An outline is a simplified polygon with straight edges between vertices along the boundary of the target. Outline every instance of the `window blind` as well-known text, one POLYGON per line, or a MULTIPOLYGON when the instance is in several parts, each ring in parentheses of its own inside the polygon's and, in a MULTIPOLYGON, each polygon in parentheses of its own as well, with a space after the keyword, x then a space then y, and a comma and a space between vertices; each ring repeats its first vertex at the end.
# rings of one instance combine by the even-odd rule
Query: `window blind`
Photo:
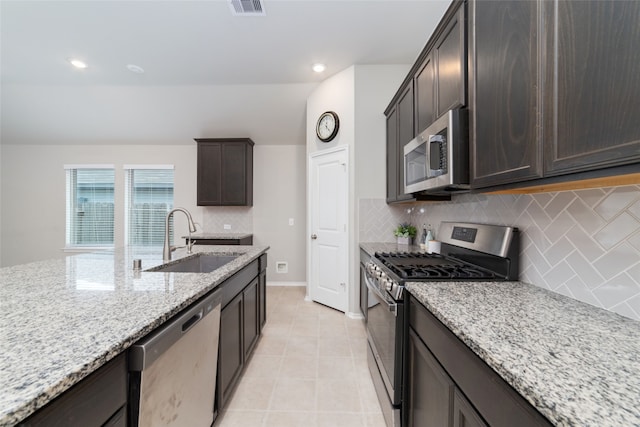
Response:
MULTIPOLYGON (((133 167, 127 168, 125 165, 126 170, 125 187, 125 242, 130 245, 147 246, 153 246, 162 245, 164 241, 165 225, 165 218, 169 211, 173 209, 174 175, 173 166, 139 166, 146 168, 138 169, 133 167)), ((173 218, 171 218, 169 229, 171 242, 173 235, 173 218)))
POLYGON ((114 242, 114 168, 88 167, 82 167, 74 165, 69 167, 65 166, 66 172, 66 246, 73 247, 112 246, 114 242))

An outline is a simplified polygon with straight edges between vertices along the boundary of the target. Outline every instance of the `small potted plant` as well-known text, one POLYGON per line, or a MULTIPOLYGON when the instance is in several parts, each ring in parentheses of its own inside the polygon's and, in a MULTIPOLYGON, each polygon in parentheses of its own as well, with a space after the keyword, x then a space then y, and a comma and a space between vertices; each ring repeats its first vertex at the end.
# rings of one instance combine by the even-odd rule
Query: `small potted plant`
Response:
POLYGON ((417 233, 417 229, 412 225, 408 223, 402 223, 394 230, 394 234, 397 238, 397 244, 408 245, 412 244, 413 239, 417 233))

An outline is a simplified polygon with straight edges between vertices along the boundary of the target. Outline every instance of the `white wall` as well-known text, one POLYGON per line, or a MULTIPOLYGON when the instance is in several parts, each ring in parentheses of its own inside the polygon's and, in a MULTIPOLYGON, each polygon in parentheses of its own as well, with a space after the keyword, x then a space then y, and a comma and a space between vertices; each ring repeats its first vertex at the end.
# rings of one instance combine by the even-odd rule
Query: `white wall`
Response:
POLYGON ((254 196, 253 221, 254 245, 269 245, 267 279, 271 283, 288 282, 299 285, 306 283, 306 166, 305 147, 302 145, 254 146, 254 196), (275 266, 278 261, 286 262, 288 266, 288 273, 276 273, 275 266), (293 219, 294 225, 289 225, 289 218, 293 219))
MULTIPOLYGON (((195 221, 202 223, 201 209, 196 207, 196 143, 191 146, 143 146, 139 145, 123 146, 56 145, 52 146, 38 145, 2 145, 2 193, 1 243, 2 251, 1 265, 6 266, 64 256, 62 249, 65 245, 65 175, 64 164, 114 164, 116 169, 115 218, 115 246, 123 246, 124 240, 124 164, 174 164, 174 205, 187 208, 193 215, 195 221)), ((187 233, 186 220, 178 217, 176 223, 176 233, 187 233)))
POLYGON ((362 197, 385 197, 386 187, 385 181, 386 161, 386 124, 384 111, 409 69, 409 65, 356 65, 345 70, 324 81, 309 97, 307 103, 307 157, 312 153, 342 145, 350 146, 349 172, 349 222, 348 226, 349 240, 349 306, 347 314, 354 317, 359 316, 358 207, 358 199, 362 197), (315 125, 320 114, 327 110, 335 111, 340 119, 340 130, 336 138, 327 144, 319 141, 315 134, 315 125))
MULTIPOLYGON (((196 142, 191 145, 68 145, 40 146, 4 145, 0 146, 1 168, 1 192, 0 265, 5 266, 64 256, 65 232, 65 177, 64 164, 101 163, 113 163, 116 168, 115 233, 115 246, 124 245, 124 177, 123 164, 174 164, 175 193, 173 205, 185 207, 192 213, 195 221, 203 225, 215 223, 206 215, 215 215, 215 208, 196 207, 196 142)), ((301 145, 254 146, 254 206, 234 208, 250 213, 252 220, 245 230, 234 230, 254 233, 254 244, 269 246, 268 280, 300 283, 306 280, 305 222, 306 214, 306 184, 305 147, 301 145), (275 274, 275 260, 288 262, 288 274, 275 274), (294 226, 288 226, 289 217, 294 219, 294 226)), ((176 226, 177 235, 187 234, 186 220, 177 215, 176 226)))

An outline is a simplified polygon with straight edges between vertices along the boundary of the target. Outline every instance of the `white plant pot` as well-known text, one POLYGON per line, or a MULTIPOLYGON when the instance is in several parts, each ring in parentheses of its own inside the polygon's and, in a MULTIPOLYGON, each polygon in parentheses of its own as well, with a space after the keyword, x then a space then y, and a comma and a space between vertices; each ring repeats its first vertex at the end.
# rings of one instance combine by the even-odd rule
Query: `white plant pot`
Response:
POLYGON ((400 245, 410 245, 412 242, 412 238, 410 237, 397 237, 397 244, 400 245))

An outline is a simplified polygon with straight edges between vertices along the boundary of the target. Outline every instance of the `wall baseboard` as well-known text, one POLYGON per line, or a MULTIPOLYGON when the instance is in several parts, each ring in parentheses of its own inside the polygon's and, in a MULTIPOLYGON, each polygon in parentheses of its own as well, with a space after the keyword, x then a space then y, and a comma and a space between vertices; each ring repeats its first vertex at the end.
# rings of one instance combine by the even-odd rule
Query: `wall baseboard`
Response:
POLYGON ((277 286, 296 287, 294 286, 301 287, 306 287, 308 283, 304 282, 283 281, 279 282, 275 281, 267 281, 266 286, 277 286))

